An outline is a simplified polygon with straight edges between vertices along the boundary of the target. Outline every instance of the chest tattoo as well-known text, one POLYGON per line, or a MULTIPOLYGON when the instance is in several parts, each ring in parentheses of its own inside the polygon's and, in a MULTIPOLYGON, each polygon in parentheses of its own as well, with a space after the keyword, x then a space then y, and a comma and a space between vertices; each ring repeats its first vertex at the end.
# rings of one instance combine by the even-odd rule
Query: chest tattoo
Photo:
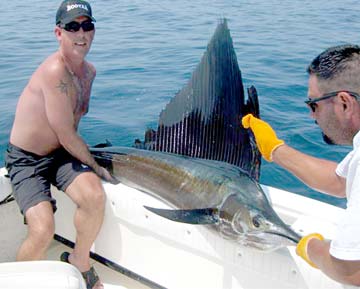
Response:
POLYGON ((68 95, 68 84, 62 80, 60 80, 60 82, 58 86, 57 87, 60 91, 62 93, 66 95, 68 95))

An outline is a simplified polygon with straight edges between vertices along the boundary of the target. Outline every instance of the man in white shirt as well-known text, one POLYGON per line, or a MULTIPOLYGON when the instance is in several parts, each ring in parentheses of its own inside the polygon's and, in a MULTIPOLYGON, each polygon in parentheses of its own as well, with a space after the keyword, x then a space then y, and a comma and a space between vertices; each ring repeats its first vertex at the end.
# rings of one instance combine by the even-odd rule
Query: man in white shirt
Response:
POLYGON ((251 128, 255 136, 257 144, 264 158, 268 161, 273 161, 289 171, 310 187, 318 191, 338 197, 347 197, 347 207, 343 218, 339 222, 337 233, 332 241, 327 241, 318 233, 307 235, 300 240, 296 252, 300 256, 312 266, 318 268, 331 278, 339 282, 359 286, 360 284, 360 132, 360 47, 355 45, 342 45, 327 49, 314 59, 308 68, 309 80, 308 95, 309 99, 305 101, 311 111, 311 115, 322 130, 324 140, 329 144, 333 143, 341 145, 353 145, 353 149, 340 164, 330 161, 313 157, 302 153, 292 148, 279 139, 269 124, 250 115, 245 116, 242 121, 245 128, 251 128))

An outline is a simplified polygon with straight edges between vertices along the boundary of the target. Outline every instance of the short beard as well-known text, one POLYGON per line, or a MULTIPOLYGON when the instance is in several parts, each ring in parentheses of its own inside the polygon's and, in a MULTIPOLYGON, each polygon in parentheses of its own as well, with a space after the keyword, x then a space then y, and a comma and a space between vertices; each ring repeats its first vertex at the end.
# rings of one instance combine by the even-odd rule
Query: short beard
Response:
POLYGON ((322 136, 325 143, 331 145, 336 145, 336 144, 332 139, 322 132, 322 136))

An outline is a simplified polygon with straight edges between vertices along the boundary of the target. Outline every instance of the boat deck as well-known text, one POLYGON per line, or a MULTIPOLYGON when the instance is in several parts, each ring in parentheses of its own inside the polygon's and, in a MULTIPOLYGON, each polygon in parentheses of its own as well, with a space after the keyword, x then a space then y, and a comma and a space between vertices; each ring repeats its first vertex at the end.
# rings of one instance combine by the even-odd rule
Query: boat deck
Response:
MULTIPOLYGON (((146 289, 151 288, 139 282, 124 275, 110 269, 104 265, 91 259, 92 264, 99 275, 104 285, 105 289, 123 289, 127 288, 138 289, 146 289)), ((70 251, 72 250, 68 247, 55 240, 54 240, 51 245, 50 249, 48 251, 48 260, 58 260, 62 252, 66 251, 70 251)))

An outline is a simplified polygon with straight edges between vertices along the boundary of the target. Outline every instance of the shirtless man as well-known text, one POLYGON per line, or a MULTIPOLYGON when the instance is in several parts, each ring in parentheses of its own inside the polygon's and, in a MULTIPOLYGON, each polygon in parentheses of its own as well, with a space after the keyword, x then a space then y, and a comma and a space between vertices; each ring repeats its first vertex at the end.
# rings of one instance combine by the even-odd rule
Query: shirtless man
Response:
POLYGON ((77 206, 74 222, 77 233, 75 248, 71 254, 65 256, 66 260, 78 268, 83 274, 89 288, 103 288, 94 271, 90 266, 89 252, 102 224, 104 212, 105 195, 100 178, 112 182, 113 178, 104 168, 99 166, 91 155, 87 146, 77 132, 80 119, 88 110, 91 87, 96 74, 95 67, 84 59, 90 49, 95 33, 94 20, 89 3, 79 0, 64 0, 57 11, 55 33, 60 48, 42 63, 34 73, 21 95, 18 102, 6 157, 6 164, 14 189, 14 196, 28 224, 28 236, 19 249, 16 260, 35 260, 44 259, 54 234, 54 213, 56 209, 55 202, 50 193, 50 183, 56 186, 67 194, 77 206))

